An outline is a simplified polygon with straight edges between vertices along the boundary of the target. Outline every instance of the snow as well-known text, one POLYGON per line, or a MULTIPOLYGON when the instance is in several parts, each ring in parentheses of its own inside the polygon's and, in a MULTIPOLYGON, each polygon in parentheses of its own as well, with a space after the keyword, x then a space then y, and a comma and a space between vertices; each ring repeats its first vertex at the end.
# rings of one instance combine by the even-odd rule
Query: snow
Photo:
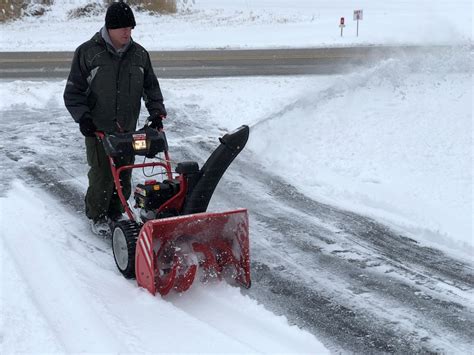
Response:
MULTIPOLYGON (((251 137, 246 149, 261 166, 279 175, 311 198, 371 216, 424 243, 472 256, 474 245, 472 229, 473 205, 472 48, 472 3, 468 1, 358 1, 266 0, 196 1, 186 10, 174 15, 158 16, 136 13, 138 25, 133 34, 134 39, 149 50, 344 46, 384 44, 460 44, 459 50, 434 55, 392 58, 351 74, 326 76, 265 77, 160 80, 168 110, 182 113, 209 127, 209 136, 214 136, 243 124, 251 125, 251 137), (356 38, 352 10, 364 9, 364 18, 360 25, 360 35, 356 38), (345 36, 340 38, 338 23, 341 16, 346 18, 345 36)), ((326 349, 315 337, 267 311, 264 307, 226 284, 196 285, 186 294, 163 299, 152 296, 121 277, 115 267, 108 242, 92 237, 84 217, 54 207, 57 203, 52 197, 17 180, 0 199, 0 264, 2 279, 0 286, 0 353, 104 352, 325 353, 326 349), (28 215, 28 223, 20 223, 28 215)), ((0 25, 0 51, 73 50, 102 26, 103 16, 68 20, 65 12, 87 1, 57 1, 51 11, 41 18, 28 18, 0 25)), ((0 88, 0 111, 49 109, 64 111, 62 97, 65 81, 2 81, 0 88)), ((42 139, 32 136, 28 143, 42 146, 42 139)), ((196 136, 182 139, 201 141, 208 137, 196 136)), ((76 184, 85 190, 85 180, 76 184)))
POLYGON ((375 217, 408 230, 416 240, 424 235, 424 240, 472 252, 472 222, 474 218, 472 206, 473 169, 472 164, 472 81, 469 56, 465 51, 457 54, 449 53, 438 56, 390 59, 376 66, 350 75, 325 77, 239 78, 163 81, 167 98, 177 105, 181 102, 198 105, 206 110, 205 115, 221 127, 231 129, 241 124, 251 124, 251 138, 248 146, 267 168, 279 174, 310 196, 375 217), (255 95, 257 91, 266 95, 255 95))
MULTIPOLYGON (((173 15, 150 15, 146 12, 136 12, 137 26, 133 33, 134 39, 149 50, 166 50, 206 48, 250 48, 339 46, 385 44, 467 43, 472 41, 472 4, 470 0, 443 1, 418 0, 414 1, 336 0, 328 1, 300 0, 235 0, 231 1, 211 0, 194 0, 181 7, 181 11, 173 15), (353 10, 363 9, 363 19, 359 23, 359 37, 356 36, 356 23, 353 19, 353 10), (341 16, 345 18, 344 37, 340 36, 339 21, 341 16)), ((75 19, 67 18, 68 11, 94 1, 80 0, 57 0, 51 10, 39 18, 31 17, 1 25, 0 51, 55 51, 74 50, 78 45, 91 37, 103 24, 103 14, 75 19)))
MULTIPOLYGON (((241 124, 249 124, 252 128, 249 149, 268 167, 282 166, 274 171, 290 180, 306 194, 407 228, 415 234, 426 235, 428 240, 455 245, 472 247, 472 95, 472 83, 469 54, 462 52, 457 54, 449 53, 438 56, 390 59, 375 66, 349 75, 337 76, 230 78, 189 80, 161 80, 168 108, 184 106, 184 113, 202 115, 222 129, 230 130, 241 124), (265 92, 256 97, 254 92, 265 92), (413 65, 418 68, 413 74, 413 65), (196 113, 196 106, 202 111, 196 113)), ((62 107, 63 81, 33 82, 16 81, 4 83, 0 89, 0 109, 62 107)))
POLYGON ((327 353, 326 348, 310 334, 294 326, 289 326, 285 318, 274 315, 246 296, 242 296, 238 290, 223 283, 206 285, 194 284, 192 289, 183 295, 173 295, 164 299, 154 297, 144 290, 137 287, 134 281, 125 280, 117 271, 107 241, 92 237, 82 216, 70 214, 55 207, 57 202, 45 193, 27 187, 16 180, 7 196, 0 199, 2 272, 0 317, 2 324, 0 336, 2 353, 83 353, 145 353, 305 353, 327 353), (28 223, 4 223, 18 220, 18 216, 28 216, 28 223))

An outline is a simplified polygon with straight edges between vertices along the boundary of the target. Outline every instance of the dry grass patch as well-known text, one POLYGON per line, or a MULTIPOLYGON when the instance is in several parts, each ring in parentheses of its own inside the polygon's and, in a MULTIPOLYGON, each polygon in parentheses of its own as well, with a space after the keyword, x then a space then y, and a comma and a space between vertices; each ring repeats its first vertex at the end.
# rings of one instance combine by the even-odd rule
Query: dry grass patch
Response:
POLYGON ((39 16, 43 15, 47 11, 48 11, 54 0, 0 0, 0 22, 16 19, 22 16, 39 16))
MULTIPOLYGON (((126 3, 137 8, 137 10, 154 12, 163 14, 176 13, 177 11, 177 0, 127 0, 126 3)), ((109 4, 116 1, 107 0, 106 3, 109 4)))
POLYGON ((84 6, 71 10, 67 14, 70 19, 90 16, 105 15, 106 8, 106 4, 96 3, 89 3, 84 6))
POLYGON ((18 18, 21 14, 22 6, 24 1, 22 0, 1 0, 0 3, 0 21, 2 22, 13 19, 18 18))
MULTIPOLYGON (((0 22, 16 19, 22 16, 40 16, 44 14, 54 2, 54 0, 0 0, 0 22)), ((130 0, 124 1, 139 11, 148 11, 152 13, 169 14, 176 13, 178 9, 177 2, 182 0, 130 0)), ((92 1, 84 6, 78 8, 69 12, 69 18, 74 18, 100 14, 105 13, 106 5, 117 1, 109 0, 105 0, 101 3, 97 1, 92 1)), ((185 4, 190 0, 184 0, 185 4)))

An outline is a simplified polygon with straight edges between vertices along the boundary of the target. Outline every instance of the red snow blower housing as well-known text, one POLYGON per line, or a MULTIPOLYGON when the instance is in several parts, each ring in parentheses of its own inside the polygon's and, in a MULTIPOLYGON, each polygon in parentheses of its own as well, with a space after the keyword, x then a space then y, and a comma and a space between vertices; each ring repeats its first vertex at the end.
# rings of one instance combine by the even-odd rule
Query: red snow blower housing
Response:
POLYGON ((164 296, 172 290, 179 292, 187 291, 197 275, 204 281, 212 277, 224 278, 249 288, 251 283, 250 276, 248 217, 246 208, 216 213, 206 213, 209 202, 218 183, 227 168, 244 147, 249 137, 249 126, 242 126, 236 130, 219 138, 221 143, 199 170, 197 162, 186 162, 178 163, 173 174, 165 133, 148 127, 136 132, 111 134, 97 133, 108 156, 116 190, 129 220, 119 221, 112 225, 112 243, 114 256, 117 267, 126 278, 136 278, 138 285, 147 289, 153 294, 157 292, 164 296), (159 180, 148 180, 136 186, 134 191, 135 211, 130 207, 124 196, 119 175, 124 171, 138 168, 161 168, 164 176, 159 180), (156 158, 159 153, 163 153, 164 159, 117 167, 114 158, 123 155, 135 155, 156 158))

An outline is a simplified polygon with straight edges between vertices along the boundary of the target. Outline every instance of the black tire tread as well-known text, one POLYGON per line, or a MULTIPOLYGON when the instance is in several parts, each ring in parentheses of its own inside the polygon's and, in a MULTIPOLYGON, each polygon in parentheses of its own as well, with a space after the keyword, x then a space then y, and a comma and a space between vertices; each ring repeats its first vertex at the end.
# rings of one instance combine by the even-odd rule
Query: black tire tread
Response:
POLYGON ((112 230, 112 238, 116 228, 120 228, 123 232, 126 240, 127 245, 128 257, 128 263, 127 268, 123 270, 119 268, 117 261, 115 257, 115 252, 113 251, 114 255, 114 259, 117 267, 124 277, 128 279, 135 279, 135 257, 136 245, 140 230, 139 226, 136 222, 132 221, 120 221, 113 224, 112 230))

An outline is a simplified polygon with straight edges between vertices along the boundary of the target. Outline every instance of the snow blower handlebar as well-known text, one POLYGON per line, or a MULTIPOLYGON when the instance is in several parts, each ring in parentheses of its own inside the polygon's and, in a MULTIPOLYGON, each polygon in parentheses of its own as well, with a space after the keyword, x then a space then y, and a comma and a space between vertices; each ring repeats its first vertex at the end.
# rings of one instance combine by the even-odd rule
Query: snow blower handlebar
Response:
POLYGON ((166 136, 162 128, 160 131, 150 128, 145 128, 139 131, 130 133, 118 133, 107 135, 101 131, 96 132, 97 138, 102 142, 110 163, 111 171, 119 198, 128 216, 131 221, 139 222, 134 215, 123 193, 123 189, 121 184, 120 175, 123 171, 151 167, 160 167, 164 168, 168 179, 172 179, 173 177, 166 136), (125 165, 117 168, 115 162, 114 158, 119 156, 128 155, 143 155, 150 158, 163 151, 166 160, 162 162, 153 161, 153 162, 125 165))

